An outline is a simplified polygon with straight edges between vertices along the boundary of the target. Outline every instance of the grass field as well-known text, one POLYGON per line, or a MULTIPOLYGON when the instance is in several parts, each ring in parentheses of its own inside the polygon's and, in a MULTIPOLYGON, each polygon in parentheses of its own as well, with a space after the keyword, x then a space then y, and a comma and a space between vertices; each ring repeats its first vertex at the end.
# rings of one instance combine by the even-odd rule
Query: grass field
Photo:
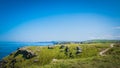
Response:
POLYGON ((90 44, 65 44, 66 47, 67 45, 69 49, 69 53, 68 51, 66 55, 65 48, 61 49, 60 48, 61 45, 55 45, 53 49, 48 49, 48 47, 46 46, 35 46, 23 47, 27 50, 30 50, 34 52, 37 56, 30 59, 26 59, 22 57, 22 54, 17 55, 15 58, 13 58, 15 53, 15 51, 13 54, 6 57, 3 59, 7 61, 7 65, 6 63, 5 66, 7 68, 11 68, 12 64, 11 66, 11 61, 14 59, 16 59, 16 63, 14 64, 14 68, 120 68, 120 47, 114 47, 109 50, 106 54, 108 56, 101 56, 100 57, 99 52, 105 49, 110 47, 110 43, 95 43, 90 44), (76 54, 76 48, 77 46, 81 47, 82 51, 82 53, 78 54, 76 54), (71 54, 73 56, 70 56, 70 52, 71 54), (36 62, 34 61, 37 60, 36 62))

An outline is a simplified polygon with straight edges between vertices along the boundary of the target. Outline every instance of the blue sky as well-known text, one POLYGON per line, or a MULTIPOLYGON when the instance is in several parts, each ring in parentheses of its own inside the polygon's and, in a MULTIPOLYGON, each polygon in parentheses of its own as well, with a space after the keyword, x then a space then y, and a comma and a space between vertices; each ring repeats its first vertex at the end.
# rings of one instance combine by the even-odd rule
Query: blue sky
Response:
POLYGON ((33 41, 31 42, 38 41, 53 41, 51 40, 60 41, 77 41, 95 39, 120 39, 120 1, 118 0, 0 0, 0 41, 33 41))

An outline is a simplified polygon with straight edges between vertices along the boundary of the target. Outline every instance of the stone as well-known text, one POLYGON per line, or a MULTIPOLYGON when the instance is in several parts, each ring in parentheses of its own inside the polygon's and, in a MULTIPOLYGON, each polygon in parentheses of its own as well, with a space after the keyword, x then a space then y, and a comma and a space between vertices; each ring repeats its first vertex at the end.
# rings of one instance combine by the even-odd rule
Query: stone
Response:
POLYGON ((73 57, 72 51, 71 53, 70 51, 69 57, 73 57))
POLYGON ((65 52, 69 52, 69 50, 68 46, 66 46, 65 51, 65 52))
POLYGON ((5 63, 9 63, 5 60, 1 60, 3 61, 0 61, 1 62, 7 64, 5 63))
POLYGON ((48 49, 54 49, 54 46, 48 46, 48 49))
POLYGON ((80 54, 82 51, 82 50, 78 45, 76 48, 76 51, 77 49, 76 54, 80 54))
POLYGON ((9 63, 5 60, 0 60, 0 68, 6 68, 5 64, 9 63))
POLYGON ((15 68, 15 66, 14 66, 17 61, 15 60, 17 59, 12 59, 9 66, 11 68, 15 68))
POLYGON ((10 62, 13 63, 15 64, 17 62, 16 59, 14 59, 10 62))
POLYGON ((61 49, 65 48, 65 45, 61 45, 60 48, 61 49))
POLYGON ((80 50, 82 49, 78 46, 77 45, 76 50, 80 50))
POLYGON ((0 68, 3 68, 3 64, 0 60, 0 68))

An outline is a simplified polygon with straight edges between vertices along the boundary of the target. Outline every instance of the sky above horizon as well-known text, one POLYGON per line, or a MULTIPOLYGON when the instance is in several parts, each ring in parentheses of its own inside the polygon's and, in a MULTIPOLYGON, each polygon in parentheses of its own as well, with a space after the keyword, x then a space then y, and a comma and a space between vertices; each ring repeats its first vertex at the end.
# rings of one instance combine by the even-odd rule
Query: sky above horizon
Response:
POLYGON ((119 39, 120 41, 120 1, 118 0, 0 0, 0 41, 28 41, 32 42, 39 41, 78 41, 94 39, 119 39))

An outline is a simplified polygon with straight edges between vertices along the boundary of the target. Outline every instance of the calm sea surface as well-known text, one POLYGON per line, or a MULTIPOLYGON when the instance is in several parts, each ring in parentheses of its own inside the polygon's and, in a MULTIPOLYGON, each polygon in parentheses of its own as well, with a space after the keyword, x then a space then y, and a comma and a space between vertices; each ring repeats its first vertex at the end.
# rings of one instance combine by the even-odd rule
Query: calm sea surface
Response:
POLYGON ((51 42, 38 42, 40 43, 36 42, 32 43, 34 42, 0 42, 0 60, 4 57, 15 51, 16 51, 16 49, 21 47, 28 46, 44 46, 53 45, 53 43, 51 42))

